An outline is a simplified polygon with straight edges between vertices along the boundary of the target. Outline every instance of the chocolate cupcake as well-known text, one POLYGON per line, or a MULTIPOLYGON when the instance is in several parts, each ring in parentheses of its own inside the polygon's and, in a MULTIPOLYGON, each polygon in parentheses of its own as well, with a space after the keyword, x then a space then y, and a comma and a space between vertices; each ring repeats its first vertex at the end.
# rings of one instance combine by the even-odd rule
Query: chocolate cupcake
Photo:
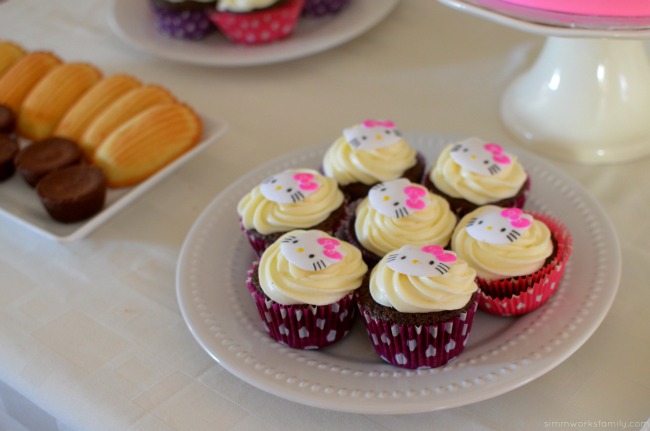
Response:
POLYGON ((35 187, 40 180, 46 175, 57 170, 80 163, 82 159, 82 152, 79 147, 75 142, 62 138, 53 137, 35 142, 21 150, 17 155, 15 159, 16 170, 21 174, 28 184, 35 187))
POLYGON ((373 348, 382 359, 391 364, 408 369, 433 368, 444 365, 462 352, 471 330, 478 302, 478 289, 475 279, 476 272, 462 259, 438 246, 418 246, 406 245, 388 254, 374 268, 367 283, 356 291, 357 304, 363 318, 373 348))
POLYGON ((254 188, 239 201, 237 209, 242 228, 255 252, 259 255, 283 234, 294 229, 317 229, 334 236, 347 215, 347 206, 343 195, 334 179, 326 177, 311 169, 289 169, 270 177, 254 188))
POLYGON ((265 329, 271 338, 290 347, 300 349, 317 349, 336 343, 350 332, 356 313, 356 305, 353 292, 362 284, 367 272, 367 267, 361 257, 359 250, 347 243, 317 230, 296 230, 287 233, 265 250, 259 262, 254 262, 249 271, 247 282, 248 289, 256 305, 265 329))
POLYGON ((101 169, 88 165, 77 165, 55 171, 44 177, 38 184, 36 190, 39 197, 48 214, 55 220, 65 223, 73 223, 87 219, 98 213, 104 207, 107 187, 105 177, 101 169))
POLYGON ((345 129, 342 134, 328 149, 325 154, 322 165, 322 170, 326 176, 334 178, 350 202, 364 198, 373 185, 403 177, 413 182, 420 183, 426 167, 424 156, 411 147, 403 137, 392 121, 384 121, 366 120, 361 124, 345 129))
POLYGON ((495 143, 490 143, 478 138, 471 138, 447 145, 438 156, 429 172, 423 179, 423 184, 434 193, 441 195, 448 200, 453 211, 460 217, 472 211, 480 206, 489 204, 504 207, 523 208, 530 186, 530 179, 515 155, 508 152, 500 145, 495 143))
POLYGON ((492 314, 507 316, 515 316, 525 314, 538 308, 548 301, 557 290, 572 249, 572 242, 570 233, 562 223, 547 215, 539 213, 526 213, 517 208, 504 208, 488 205, 476 209, 461 219, 452 236, 452 249, 461 258, 467 261, 476 271, 478 284, 481 292, 479 304, 480 308, 492 314))
POLYGON ((8 179, 14 174, 15 170, 14 158, 19 153, 19 145, 14 135, 0 134, 0 182, 8 179))

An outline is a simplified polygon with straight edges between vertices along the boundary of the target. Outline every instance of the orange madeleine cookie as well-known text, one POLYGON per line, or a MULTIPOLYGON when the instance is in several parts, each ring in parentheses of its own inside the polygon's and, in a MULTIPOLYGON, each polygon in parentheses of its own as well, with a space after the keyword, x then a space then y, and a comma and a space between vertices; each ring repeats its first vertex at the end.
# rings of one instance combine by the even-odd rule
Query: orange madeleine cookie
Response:
POLYGON ((91 64, 85 63, 64 63, 54 69, 42 79, 26 97, 19 111, 17 130, 19 134, 31 140, 39 140, 50 136, 56 126, 70 108, 87 91, 101 79, 102 75, 101 71, 91 64))
POLYGON ((86 92, 65 114, 54 130, 53 135, 63 137, 79 142, 83 134, 92 121, 106 108, 121 96, 129 91, 141 86, 141 82, 131 76, 123 74, 119 74, 104 78, 86 92))
POLYGON ((104 170, 109 187, 122 187, 132 185, 147 178, 175 159, 198 143, 202 134, 202 121, 193 110, 186 105, 178 103, 167 103, 154 106, 141 113, 118 128, 97 148, 94 159, 95 164, 104 170))
POLYGON ((62 61, 56 56, 48 52, 34 52, 26 55, 12 65, 0 78, 0 103, 9 106, 14 112, 18 113, 23 102, 32 89, 54 68, 62 64, 62 61))
POLYGON ((156 85, 148 85, 130 90, 115 100, 101 112, 97 116, 88 126, 79 141, 79 145, 84 152, 87 158, 92 158, 95 151, 99 146, 113 131, 132 118, 144 111, 156 105, 173 102, 175 101, 174 96, 165 89, 156 85))
POLYGON ((27 53, 22 47, 15 43, 8 41, 0 41, 0 76, 7 70, 15 63, 26 55, 27 53))

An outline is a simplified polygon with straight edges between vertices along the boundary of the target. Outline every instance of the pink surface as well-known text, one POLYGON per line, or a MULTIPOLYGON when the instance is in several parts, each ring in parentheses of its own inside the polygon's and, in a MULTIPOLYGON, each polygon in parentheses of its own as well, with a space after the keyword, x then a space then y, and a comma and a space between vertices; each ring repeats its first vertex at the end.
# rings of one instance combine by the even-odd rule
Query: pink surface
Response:
POLYGON ((552 11, 586 15, 609 16, 629 17, 650 16, 650 0, 504 0, 505 2, 532 8, 541 9, 552 11))

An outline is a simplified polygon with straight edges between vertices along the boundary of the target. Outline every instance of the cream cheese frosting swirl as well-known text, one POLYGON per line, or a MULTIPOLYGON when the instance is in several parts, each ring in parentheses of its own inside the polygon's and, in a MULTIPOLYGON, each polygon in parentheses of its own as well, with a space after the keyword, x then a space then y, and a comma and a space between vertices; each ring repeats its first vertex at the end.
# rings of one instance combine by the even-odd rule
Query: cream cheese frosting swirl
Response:
POLYGON ((267 198, 263 192, 264 183, 257 186, 242 198, 238 204, 237 209, 242 224, 246 230, 254 229, 261 234, 268 234, 287 231, 293 229, 306 229, 317 225, 327 219, 331 213, 340 207, 344 201, 344 197, 336 182, 333 178, 326 177, 311 169, 296 169, 285 171, 269 178, 265 182, 275 179, 283 180, 285 189, 297 188, 301 185, 292 179, 297 175, 310 176, 318 186, 318 188, 303 192, 304 198, 296 198, 296 202, 282 203, 267 198))
POLYGON ((320 231, 295 230, 284 235, 265 250, 259 262, 258 271, 261 288, 268 297, 277 302, 284 305, 298 304, 325 305, 334 303, 361 286, 363 280, 367 272, 367 266, 362 260, 360 251, 349 243, 335 239, 320 231), (284 251, 282 245, 288 238, 299 237, 307 232, 317 232, 323 237, 336 243, 336 249, 341 256, 333 263, 327 264, 324 269, 314 270, 304 269, 291 261, 291 255, 284 251))
MULTIPOLYGON (((486 280, 495 280, 531 274, 543 267, 547 258, 552 254, 554 249, 549 228, 541 221, 530 218, 532 222, 525 230, 517 229, 520 233, 516 240, 503 244, 496 244, 485 241, 477 240, 468 230, 468 225, 474 225, 473 220, 479 220, 489 212, 497 208, 502 211, 503 209, 490 205, 486 205, 478 208, 464 216, 456 227, 452 237, 452 249, 461 258, 467 261, 477 271, 477 276, 486 280)), ((490 223, 486 223, 486 229, 494 228, 490 223)))
POLYGON ((448 202, 443 198, 430 192, 425 192, 428 199, 426 205, 421 209, 414 211, 403 217, 390 217, 377 210, 368 198, 363 199, 356 210, 356 217, 354 226, 356 238, 364 248, 381 257, 393 250, 397 249, 406 244, 422 245, 431 244, 447 246, 457 221, 456 217, 450 209, 448 202))
POLYGON ((508 154, 510 162, 500 166, 498 173, 487 175, 475 172, 461 166, 452 156, 452 151, 459 143, 450 144, 443 148, 429 174, 429 178, 438 190, 454 198, 461 198, 478 205, 482 205, 495 202, 515 196, 526 181, 527 175, 523 167, 514 155, 508 154))
POLYGON ((372 297, 378 303, 404 313, 424 313, 460 309, 467 305, 474 293, 478 288, 475 280, 476 272, 463 259, 457 259, 447 272, 441 275, 425 276, 409 275, 391 268, 390 263, 391 252, 384 257, 375 267, 371 274, 369 288, 372 297))
POLYGON ((381 182, 395 179, 401 177, 406 171, 417 163, 417 152, 401 137, 396 143, 378 148, 366 149, 355 149, 345 136, 340 136, 327 150, 323 160, 323 170, 326 176, 335 178, 340 185, 346 185, 360 182, 367 185, 371 185, 381 182))

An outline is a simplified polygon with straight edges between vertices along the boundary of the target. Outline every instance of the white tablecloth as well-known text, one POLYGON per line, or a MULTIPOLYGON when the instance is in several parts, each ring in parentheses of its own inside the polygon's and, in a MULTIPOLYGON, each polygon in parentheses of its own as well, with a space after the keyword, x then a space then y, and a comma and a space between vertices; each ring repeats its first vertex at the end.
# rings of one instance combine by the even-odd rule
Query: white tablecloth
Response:
POLYGON ((166 61, 128 47, 111 32, 107 22, 111 0, 11 0, 0 3, 0 39, 12 39, 30 50, 51 50, 67 61, 89 61, 108 73, 127 72, 146 82, 162 84, 206 116, 226 120, 231 128, 224 138, 86 238, 72 243, 56 243, 0 217, 0 394, 3 429, 66 430, 271 430, 336 429, 373 430, 602 428, 607 429, 639 429, 650 415, 650 320, 645 313, 650 302, 650 158, 609 166, 587 166, 552 161, 592 193, 612 220, 621 241, 623 265, 620 289, 609 314, 594 335, 573 355, 547 374, 514 390, 488 400, 438 412, 401 415, 367 415, 333 412, 290 402, 257 389, 231 375, 206 354, 191 335, 182 318, 175 296, 175 271, 180 249, 188 231, 208 202, 243 173, 268 160, 297 149, 332 140, 342 128, 364 118, 391 118, 404 130, 479 136, 510 143, 499 117, 499 99, 507 83, 536 57, 544 39, 475 18, 428 0, 402 0, 388 18, 362 36, 335 49, 293 61, 257 67, 212 68, 166 61))

